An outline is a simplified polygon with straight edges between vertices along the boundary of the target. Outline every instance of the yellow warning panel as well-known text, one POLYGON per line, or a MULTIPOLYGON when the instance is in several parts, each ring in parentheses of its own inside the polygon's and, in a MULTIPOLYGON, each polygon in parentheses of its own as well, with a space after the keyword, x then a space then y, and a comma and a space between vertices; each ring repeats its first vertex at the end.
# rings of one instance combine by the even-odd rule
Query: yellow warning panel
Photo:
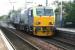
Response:
POLYGON ((47 26, 54 25, 55 24, 55 20, 53 16, 35 16, 33 19, 33 26, 47 26))

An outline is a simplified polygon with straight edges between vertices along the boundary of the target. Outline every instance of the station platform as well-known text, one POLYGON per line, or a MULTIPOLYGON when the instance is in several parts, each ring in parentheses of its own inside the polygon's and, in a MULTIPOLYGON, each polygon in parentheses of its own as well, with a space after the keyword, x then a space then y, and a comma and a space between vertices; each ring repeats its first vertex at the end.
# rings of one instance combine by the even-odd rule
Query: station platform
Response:
POLYGON ((12 46, 7 39, 1 29, 0 30, 0 50, 14 50, 12 46))
POLYGON ((60 31, 70 32, 74 32, 75 34, 75 29, 73 28, 55 28, 60 31))
MULTIPOLYGON (((69 41, 66 41, 72 44, 75 44, 75 29, 73 28, 57 28, 57 36, 58 36, 69 41)), ((64 41, 65 41, 65 40, 64 39, 64 41)))

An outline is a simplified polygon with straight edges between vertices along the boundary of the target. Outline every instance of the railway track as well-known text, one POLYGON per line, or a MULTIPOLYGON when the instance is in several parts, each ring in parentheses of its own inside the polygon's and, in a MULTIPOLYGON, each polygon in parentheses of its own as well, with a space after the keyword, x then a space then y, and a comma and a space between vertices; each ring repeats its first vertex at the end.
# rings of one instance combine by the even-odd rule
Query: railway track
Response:
POLYGON ((57 38, 53 38, 55 39, 68 44, 75 46, 75 41, 73 40, 68 39, 59 37, 55 37, 57 38))
MULTIPOLYGON (((66 39, 73 41, 75 41, 74 37, 75 39, 75 29, 63 29, 61 28, 56 30, 59 31, 57 33, 59 34, 56 36, 66 39)), ((74 44, 75 44, 75 43, 74 42, 74 44)))
POLYGON ((8 28, 9 29, 5 28, 3 29, 5 29, 9 32, 11 32, 15 35, 22 39, 24 41, 31 45, 38 50, 64 50, 62 48, 56 47, 56 46, 45 42, 39 39, 40 38, 33 37, 21 32, 8 28))
POLYGON ((66 45, 64 46, 66 50, 75 50, 75 41, 71 41, 71 40, 59 37, 55 37, 57 38, 53 38, 53 39, 62 43, 66 45))
MULTIPOLYGON (((22 42, 22 41, 28 43, 30 46, 33 46, 33 47, 31 47, 32 48, 32 50, 35 50, 36 49, 36 50, 74 50, 75 49, 75 46, 74 45, 72 45, 73 43, 70 44, 70 42, 67 43, 66 40, 57 37, 54 37, 54 38, 37 38, 37 37, 33 37, 22 32, 24 32, 17 31, 13 29, 10 29, 10 28, 7 29, 7 28, 3 28, 6 29, 8 32, 12 32, 12 34, 14 34, 15 36, 18 36, 18 38, 20 38, 22 42), (34 47, 35 49, 33 49, 34 47)), ((21 45, 20 45, 22 47, 21 45)), ((30 47, 29 47, 30 48, 30 47)), ((26 50, 27 50, 27 49, 26 50)))
POLYGON ((58 47, 63 49, 64 50, 75 50, 75 46, 66 42, 60 41, 64 39, 59 40, 56 38, 50 38, 52 39, 46 38, 41 38, 41 40, 46 41, 44 42, 50 43, 58 47))
POLYGON ((11 43, 12 47, 13 45, 14 50, 39 50, 33 47, 33 46, 26 42, 22 40, 22 39, 15 35, 11 32, 4 28, 1 28, 4 33, 8 39, 11 43))

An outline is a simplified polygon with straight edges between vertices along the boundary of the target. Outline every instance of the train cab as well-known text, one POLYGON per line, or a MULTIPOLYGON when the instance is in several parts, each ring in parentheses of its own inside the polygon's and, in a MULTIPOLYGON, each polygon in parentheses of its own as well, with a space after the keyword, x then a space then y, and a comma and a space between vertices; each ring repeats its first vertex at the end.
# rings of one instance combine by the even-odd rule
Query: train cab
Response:
POLYGON ((53 9, 49 7, 44 7, 40 6, 40 7, 33 8, 33 34, 39 36, 52 36, 54 34, 53 31, 55 24, 55 14, 53 9))

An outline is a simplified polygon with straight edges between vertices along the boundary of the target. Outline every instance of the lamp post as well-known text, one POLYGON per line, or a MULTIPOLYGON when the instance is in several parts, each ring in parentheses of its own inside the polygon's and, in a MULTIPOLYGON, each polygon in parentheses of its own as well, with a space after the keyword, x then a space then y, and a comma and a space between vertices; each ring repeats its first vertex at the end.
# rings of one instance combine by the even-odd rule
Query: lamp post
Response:
POLYGON ((34 3, 33 2, 25 0, 25 10, 28 6, 26 5, 30 4, 34 3))
POLYGON ((48 0, 46 0, 46 6, 48 6, 48 0))
POLYGON ((14 10, 14 3, 17 3, 15 1, 11 1, 9 0, 9 2, 13 8, 13 12, 14 10))
POLYGON ((62 0, 61 1, 61 6, 60 10, 61 8, 60 13, 60 27, 62 27, 62 22, 63 24, 62 17, 62 0))
POLYGON ((8 2, 12 5, 13 4, 13 5, 12 8, 13 6, 13 12, 14 10, 14 3, 17 3, 15 2, 8 2))

